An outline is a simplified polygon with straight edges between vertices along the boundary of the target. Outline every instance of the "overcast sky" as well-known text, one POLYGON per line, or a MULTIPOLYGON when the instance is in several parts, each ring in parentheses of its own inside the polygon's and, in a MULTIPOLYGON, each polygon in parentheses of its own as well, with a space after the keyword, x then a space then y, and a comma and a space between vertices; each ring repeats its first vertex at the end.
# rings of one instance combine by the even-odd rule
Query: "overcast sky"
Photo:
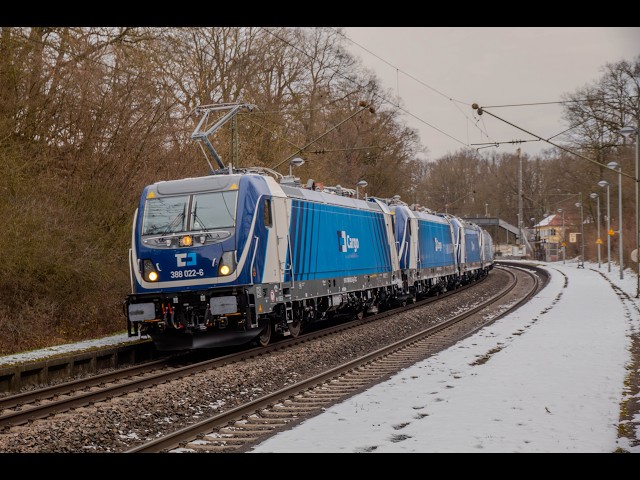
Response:
MULTIPOLYGON (((427 158, 434 159, 473 143, 504 142, 534 138, 486 114, 478 117, 470 105, 475 102, 482 106, 487 106, 560 101, 562 94, 570 93, 601 78, 603 65, 624 60, 632 61, 640 52, 640 27, 347 27, 342 31, 357 44, 347 41, 350 51, 362 60, 363 64, 374 71, 390 93, 389 99, 395 102, 399 90, 401 106, 417 117, 405 116, 408 125, 418 130, 422 144, 430 149, 427 158)), ((489 109, 492 113, 546 139, 568 128, 561 118, 562 107, 555 105, 497 108, 489 109)), ((534 154, 551 147, 547 142, 538 141, 485 148, 479 151, 514 152, 519 145, 524 153, 534 154)))

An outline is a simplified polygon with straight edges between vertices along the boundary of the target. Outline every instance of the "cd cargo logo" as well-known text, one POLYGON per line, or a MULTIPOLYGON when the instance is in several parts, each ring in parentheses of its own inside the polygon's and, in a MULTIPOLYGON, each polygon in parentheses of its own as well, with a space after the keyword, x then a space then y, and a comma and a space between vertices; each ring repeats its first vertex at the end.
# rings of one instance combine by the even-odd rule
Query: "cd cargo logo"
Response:
POLYGON ((193 251, 192 253, 187 253, 175 254, 177 265, 178 267, 193 266, 197 265, 196 255, 193 251))
POLYGON ((349 250, 353 250, 355 254, 359 248, 359 239, 354 237, 350 237, 345 231, 337 231, 338 237, 338 241, 339 251, 345 253, 349 250))

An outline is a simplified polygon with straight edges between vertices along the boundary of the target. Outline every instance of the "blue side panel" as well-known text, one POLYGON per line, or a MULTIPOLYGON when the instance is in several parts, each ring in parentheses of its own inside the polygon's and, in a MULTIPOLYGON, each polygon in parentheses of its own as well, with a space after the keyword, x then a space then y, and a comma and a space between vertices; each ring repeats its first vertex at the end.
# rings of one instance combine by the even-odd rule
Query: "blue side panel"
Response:
MULTIPOLYGON (((320 214, 319 209, 317 209, 315 203, 311 203, 311 214, 310 229, 312 233, 315 229, 321 227, 320 218, 320 214)), ((302 266, 303 270, 308 272, 312 271, 316 271, 317 267, 318 259, 312 257, 310 254, 305 260, 305 265, 302 266)), ((309 251, 313 251, 317 248, 313 234, 309 235, 309 251)))
POLYGON ((474 228, 465 227, 465 236, 466 258, 466 263, 475 262, 481 262, 480 241, 480 232, 474 228))
POLYGON ((386 228, 383 214, 379 213, 366 212, 368 218, 374 217, 377 221, 379 237, 380 241, 372 246, 376 251, 377 255, 373 257, 379 261, 376 265, 378 272, 389 272, 392 270, 391 259, 391 255, 388 247, 389 243, 393 244, 393 242, 389 242, 386 232, 386 228))
MULTIPOLYGON (((298 199, 292 199, 290 230, 291 251, 286 262, 290 263, 290 255, 293 260, 293 275, 295 280, 299 281, 388 272, 392 270, 383 213, 312 202, 298 199)), ((292 281, 291 275, 288 271, 285 276, 285 281, 292 281)))
POLYGON ((426 268, 444 266, 449 266, 454 264, 454 248, 453 239, 449 225, 444 223, 434 222, 419 219, 419 255, 420 261, 419 268, 426 268))

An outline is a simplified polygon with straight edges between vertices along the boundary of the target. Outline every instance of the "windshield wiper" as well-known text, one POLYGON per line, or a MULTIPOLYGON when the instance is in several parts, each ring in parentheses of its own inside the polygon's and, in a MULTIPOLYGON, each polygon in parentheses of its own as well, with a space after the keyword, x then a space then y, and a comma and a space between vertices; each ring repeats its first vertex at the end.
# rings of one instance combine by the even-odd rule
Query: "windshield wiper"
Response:
POLYGON ((208 237, 212 236, 209 234, 210 228, 206 227, 204 221, 196 214, 197 207, 195 207, 192 212, 194 225, 192 227, 192 231, 202 232, 206 233, 206 236, 208 237), (201 228, 196 230, 194 227, 195 227, 195 222, 199 224, 201 228))
POLYGON ((161 235, 166 235, 170 233, 176 233, 172 231, 178 224, 184 220, 185 215, 184 210, 176 215, 161 235))

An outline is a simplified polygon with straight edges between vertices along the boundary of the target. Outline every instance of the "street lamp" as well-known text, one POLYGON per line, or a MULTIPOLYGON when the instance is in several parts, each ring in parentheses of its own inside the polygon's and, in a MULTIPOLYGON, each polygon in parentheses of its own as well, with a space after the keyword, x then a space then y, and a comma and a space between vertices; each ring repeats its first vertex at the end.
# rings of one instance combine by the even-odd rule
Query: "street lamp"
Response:
POLYGON ((607 254, 608 268, 608 272, 611 272, 611 267, 610 258, 611 248, 610 241, 611 235, 608 233, 611 231, 610 220, 610 186, 609 182, 605 180, 598 181, 599 186, 603 188, 606 187, 607 191, 607 254))
POLYGON ((580 208, 581 228, 581 259, 578 263, 578 268, 584 268, 584 230, 583 211, 583 207, 582 202, 576 202, 575 205, 578 208, 580 208))
POLYGON ((640 180, 639 173, 640 153, 639 149, 640 137, 640 133, 637 127, 626 126, 618 131, 628 139, 634 132, 636 137, 635 146, 636 155, 635 168, 635 198, 636 220, 636 252, 637 274, 637 285, 636 298, 640 298, 640 213, 638 205, 639 199, 639 186, 640 180))
POLYGON ((619 218, 618 222, 619 234, 619 251, 620 273, 620 279, 624 278, 623 270, 624 272, 623 247, 622 206, 622 168, 617 162, 613 161, 607 164, 607 167, 618 170, 619 182, 619 189, 618 193, 619 199, 619 218))
POLYGON ((298 157, 294 158, 289 161, 289 176, 292 177, 292 166, 294 166, 298 167, 305 163, 305 162, 302 158, 298 157))
POLYGON ((600 214, 599 195, 593 191, 590 195, 590 198, 597 200, 597 248, 598 268, 601 268, 601 245, 602 241, 600 235, 600 214))
MULTIPOLYGON (((364 188, 365 188, 368 186, 368 182, 364 180, 361 180, 357 182, 356 187, 356 197, 358 200, 359 196, 359 187, 364 188)), ((365 194, 365 201, 366 199, 366 192, 365 194)))
POLYGON ((565 245, 565 230, 564 215, 564 211, 562 208, 558 208, 558 212, 562 214, 562 234, 561 232, 562 244, 563 264, 565 264, 566 253, 565 252, 566 248, 565 245))

